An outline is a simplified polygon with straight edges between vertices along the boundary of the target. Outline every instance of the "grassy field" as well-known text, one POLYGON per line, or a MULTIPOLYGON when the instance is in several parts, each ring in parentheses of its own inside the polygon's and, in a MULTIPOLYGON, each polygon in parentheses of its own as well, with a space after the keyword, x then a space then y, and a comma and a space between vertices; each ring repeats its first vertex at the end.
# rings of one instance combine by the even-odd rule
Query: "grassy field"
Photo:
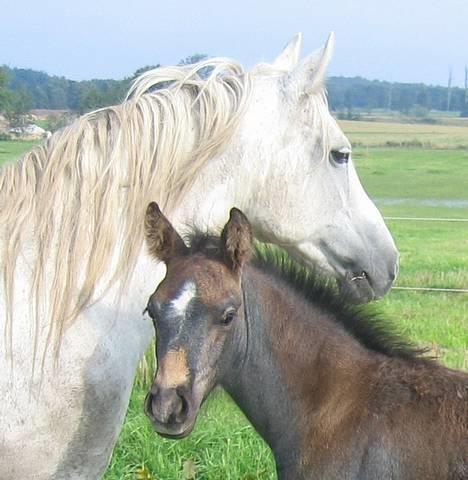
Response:
POLYGON ((20 158, 23 153, 31 149, 38 142, 30 141, 0 141, 0 165, 5 162, 10 161, 14 161, 20 158))
POLYGON ((355 147, 383 147, 387 146, 396 147, 411 147, 444 149, 449 148, 455 148, 459 149, 468 148, 468 122, 464 122, 466 125, 441 125, 411 124, 358 121, 339 120, 339 123, 344 131, 346 132, 355 147))
POLYGON ((397 207, 423 206, 413 200, 430 200, 434 199, 443 200, 464 200, 468 207, 468 185, 466 180, 468 173, 468 150, 444 150, 389 148, 357 148, 354 157, 361 179, 368 193, 372 198, 379 199, 384 198, 388 200, 405 200, 404 204, 397 207))
MULTIPOLYGON (((386 124, 371 122, 339 122, 357 145, 353 155, 365 188, 386 217, 434 217, 468 219, 468 151, 459 147, 468 144, 468 127, 386 124)), ((223 392, 217 391, 205 406, 194 431, 189 438, 176 442, 162 439, 154 434, 143 413, 142 407, 145 390, 135 386, 124 427, 113 455, 112 461, 104 478, 108 480, 127 479, 245 479, 275 479, 274 465, 270 452, 238 410, 223 392)), ((468 222, 386 220, 401 252, 401 265, 397 285, 451 288, 468 288, 468 222)), ((447 366, 468 369, 468 294, 421 292, 393 290, 379 303, 379 308, 410 338, 418 344, 430 347, 447 366)), ((0 161, 10 155, 18 156, 21 146, 10 142, 0 142, 0 161)))
MULTIPOLYGON (((468 219, 468 126, 428 125, 345 121, 340 124, 354 144, 358 144, 353 156, 365 189, 374 200, 385 217, 468 219), (410 147, 388 148, 388 145, 414 145, 410 147), (414 146, 419 142, 424 143, 424 148, 414 146)), ((468 289, 468 222, 454 222, 401 220, 386 220, 401 253, 400 272, 396 285, 401 286, 468 289)), ((451 293, 425 293, 410 291, 394 290, 379 303, 382 310, 415 342, 428 346, 449 366, 468 369, 468 295, 451 293)))

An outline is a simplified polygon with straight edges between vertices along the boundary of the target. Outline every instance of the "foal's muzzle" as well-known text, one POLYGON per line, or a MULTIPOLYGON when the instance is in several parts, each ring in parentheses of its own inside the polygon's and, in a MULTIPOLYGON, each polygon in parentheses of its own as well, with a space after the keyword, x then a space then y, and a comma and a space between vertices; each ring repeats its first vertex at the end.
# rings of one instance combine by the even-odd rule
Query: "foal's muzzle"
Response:
POLYGON ((188 435, 192 430, 196 415, 194 411, 192 397, 187 386, 170 387, 170 388, 154 385, 145 400, 145 412, 151 421, 156 432, 163 436, 175 439, 182 438, 188 435))

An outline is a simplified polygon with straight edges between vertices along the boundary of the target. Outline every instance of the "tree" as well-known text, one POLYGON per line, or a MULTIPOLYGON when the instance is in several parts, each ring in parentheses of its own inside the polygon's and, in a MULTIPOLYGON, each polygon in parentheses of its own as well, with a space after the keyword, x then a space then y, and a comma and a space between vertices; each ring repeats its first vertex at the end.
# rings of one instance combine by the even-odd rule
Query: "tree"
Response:
MULTIPOLYGON (((179 65, 190 65, 198 63, 209 58, 206 54, 196 53, 195 54, 188 56, 181 60, 180 59, 179 65)), ((198 75, 202 78, 204 78, 208 77, 211 72, 214 69, 211 67, 204 67, 198 71, 198 75)))
POLYGON ((80 107, 81 113, 92 110, 106 106, 103 93, 96 88, 92 86, 84 95, 81 100, 80 107))
POLYGON ((162 65, 158 64, 155 64, 157 65, 147 65, 136 70, 131 78, 134 79, 146 72, 160 67, 162 65))
POLYGON ((427 109, 428 108, 430 97, 429 99, 428 89, 425 85, 421 85, 421 89, 418 93, 416 98, 416 102, 418 106, 423 107, 427 109))
POLYGON ((463 117, 468 117, 468 67, 466 64, 465 66, 465 71, 464 86, 463 103, 462 110, 460 116, 463 117))
POLYGON ((9 110, 11 108, 11 104, 13 100, 13 92, 9 88, 9 78, 7 70, 3 67, 0 67, 0 112, 4 112, 9 110))
POLYGON ((15 114, 19 115, 23 115, 29 112, 33 107, 33 99, 30 93, 26 90, 27 89, 23 87, 14 93, 11 103, 11 109, 15 114))
POLYGON ((195 54, 188 56, 181 60, 180 59, 179 65, 189 65, 197 63, 202 61, 208 58, 207 54, 196 53, 195 54))

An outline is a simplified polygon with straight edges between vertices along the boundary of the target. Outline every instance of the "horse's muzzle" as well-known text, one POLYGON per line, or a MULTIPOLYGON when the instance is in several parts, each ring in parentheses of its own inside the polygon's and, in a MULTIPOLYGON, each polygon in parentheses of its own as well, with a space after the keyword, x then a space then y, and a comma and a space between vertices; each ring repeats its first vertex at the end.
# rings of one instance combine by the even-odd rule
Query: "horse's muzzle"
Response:
POLYGON ((338 280, 340 292, 346 299, 352 303, 366 303, 384 296, 391 287, 396 276, 397 266, 393 271, 389 270, 386 279, 385 275, 381 275, 378 282, 365 271, 353 273, 347 272, 344 278, 338 280))
POLYGON ((182 386, 173 388, 165 388, 154 385, 146 397, 144 409, 146 414, 151 421, 156 432, 165 437, 177 439, 187 436, 192 430, 195 418, 193 404, 190 393, 187 387, 182 386))

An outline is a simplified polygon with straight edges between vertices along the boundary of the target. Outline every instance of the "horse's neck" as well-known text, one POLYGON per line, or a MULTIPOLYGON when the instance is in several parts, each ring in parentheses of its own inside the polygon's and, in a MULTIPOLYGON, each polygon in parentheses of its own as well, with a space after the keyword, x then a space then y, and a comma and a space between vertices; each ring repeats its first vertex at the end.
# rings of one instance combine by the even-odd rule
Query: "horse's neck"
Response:
POLYGON ((314 437, 318 442, 324 425, 331 426, 345 417, 353 406, 353 400, 361 394, 362 372, 372 364, 372 358, 356 341, 326 318, 326 313, 315 308, 284 285, 279 284, 258 270, 249 268, 242 279, 245 298, 245 321, 238 344, 243 352, 242 372, 227 374, 232 379, 224 383, 225 387, 272 449, 277 462, 280 478, 302 478, 304 472, 298 468, 303 463, 304 445, 309 446, 314 437))
POLYGON ((249 198, 249 184, 245 181, 239 153, 233 149, 211 159, 209 163, 202 167, 185 196, 170 215, 170 219, 174 227, 182 231, 187 230, 187 225, 203 231, 219 233, 224 225, 230 210, 233 206, 245 210, 245 204, 244 197, 249 198))

